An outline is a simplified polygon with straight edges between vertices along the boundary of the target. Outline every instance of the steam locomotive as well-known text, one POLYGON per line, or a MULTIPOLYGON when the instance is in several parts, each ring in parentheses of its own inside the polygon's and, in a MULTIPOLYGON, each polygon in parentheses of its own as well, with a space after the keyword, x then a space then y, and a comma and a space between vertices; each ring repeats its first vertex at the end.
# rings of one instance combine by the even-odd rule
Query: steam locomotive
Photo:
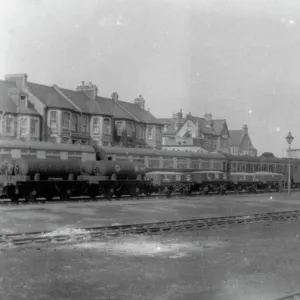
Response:
MULTIPOLYGON (((268 158, 239 157, 221 154, 204 154, 188 152, 155 150, 131 148, 106 148, 100 147, 95 143, 89 146, 64 144, 56 144, 45 142, 26 142, 15 140, 0 140, 0 197, 7 197, 16 202, 21 198, 28 200, 35 200, 40 197, 50 200, 56 197, 63 199, 79 196, 88 196, 92 198, 102 194, 105 198, 118 197, 125 195, 135 196, 141 193, 148 195, 157 192, 171 193, 175 190, 188 194, 194 192, 217 192, 224 193, 228 190, 238 190, 242 189, 255 190, 260 188, 280 190, 286 180, 288 171, 288 161, 284 159, 268 158)), ((292 182, 296 187, 300 182, 298 160, 292 160, 292 182)))

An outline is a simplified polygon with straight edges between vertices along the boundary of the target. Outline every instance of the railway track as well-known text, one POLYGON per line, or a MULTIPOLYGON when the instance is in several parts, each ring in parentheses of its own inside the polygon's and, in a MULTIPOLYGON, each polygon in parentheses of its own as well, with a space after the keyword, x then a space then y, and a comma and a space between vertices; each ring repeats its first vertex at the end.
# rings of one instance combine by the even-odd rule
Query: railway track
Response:
POLYGON ((35 232, 19 234, 4 234, 0 235, 0 245, 10 245, 19 246, 50 243, 69 242, 89 241, 98 239, 105 236, 116 236, 132 234, 136 235, 139 234, 157 234, 180 231, 205 230, 212 228, 218 228, 224 226, 232 226, 240 224, 244 224, 275 221, 284 221, 300 218, 300 210, 295 211, 289 211, 265 213, 249 215, 217 217, 194 219, 176 221, 147 223, 124 225, 119 225, 74 229, 72 233, 62 234, 56 233, 52 231, 35 232))
MULTIPOLYGON (((113 197, 109 199, 102 197, 94 198, 92 199, 88 197, 84 198, 85 197, 76 197, 65 200, 55 199, 49 201, 40 198, 35 200, 30 201, 20 200, 17 202, 13 202, 8 199, 0 199, 0 206, 20 205, 37 204, 47 204, 70 203, 85 202, 120 201, 127 201, 144 199, 148 199, 148 200, 160 198, 163 199, 174 197, 179 198, 177 197, 191 198, 198 197, 202 197, 217 196, 222 197, 228 195, 249 195, 266 194, 275 195, 279 193, 277 192, 262 191, 258 191, 254 193, 242 192, 229 192, 225 195, 221 195, 213 193, 208 195, 191 194, 191 195, 172 194, 171 196, 167 196, 159 194, 154 194, 150 196, 140 195, 136 197, 126 196, 119 198, 113 197)), ((293 192, 300 190, 298 189, 292 189, 293 192)))

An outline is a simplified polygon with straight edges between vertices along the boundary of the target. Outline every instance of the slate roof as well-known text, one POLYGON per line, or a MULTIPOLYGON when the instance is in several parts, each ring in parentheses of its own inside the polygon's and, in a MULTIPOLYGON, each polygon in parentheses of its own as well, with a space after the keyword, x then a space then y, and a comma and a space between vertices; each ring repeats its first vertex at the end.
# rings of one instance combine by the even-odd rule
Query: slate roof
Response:
POLYGON ((126 109, 128 111, 134 116, 136 117, 138 121, 143 123, 150 124, 159 124, 163 125, 163 124, 160 120, 155 118, 149 111, 141 109, 137 104, 121 101, 119 101, 120 105, 126 109))
POLYGON ((178 120, 171 118, 159 118, 158 120, 164 125, 170 125, 170 126, 167 131, 163 132, 163 135, 176 135, 177 132, 181 127, 184 124, 185 120, 185 119, 178 120), (176 129, 176 123, 180 123, 180 125, 178 129, 176 129))
POLYGON ((11 98, 9 97, 8 92, 9 88, 16 88, 16 85, 12 83, 5 81, 0 80, 0 110, 12 113, 16 113, 17 111, 17 106, 11 98))
POLYGON ((243 136, 244 132, 243 130, 229 130, 230 137, 229 141, 229 145, 231 146, 238 147, 240 146, 243 140, 243 136))
POLYGON ((102 97, 97 96, 96 98, 96 102, 97 100, 99 104, 104 106, 111 111, 111 115, 115 118, 118 119, 123 119, 135 121, 137 120, 127 112, 119 105, 112 99, 110 99, 102 97))
POLYGON ((48 107, 69 109, 75 111, 77 111, 76 107, 74 106, 56 91, 53 87, 34 83, 28 82, 27 81, 27 86, 30 92, 33 94, 48 107))
POLYGON ((226 122, 226 120, 224 119, 215 119, 217 120, 213 120, 213 125, 214 131, 217 133, 215 134, 221 135, 223 128, 226 122))
POLYGON ((34 108, 32 104, 33 103, 28 102, 28 107, 20 107, 18 110, 18 105, 13 98, 9 96, 9 89, 16 89, 17 87, 14 83, 6 81, 1 81, 0 79, 0 109, 1 111, 5 111, 10 113, 31 114, 35 115, 39 115, 39 114, 34 108))

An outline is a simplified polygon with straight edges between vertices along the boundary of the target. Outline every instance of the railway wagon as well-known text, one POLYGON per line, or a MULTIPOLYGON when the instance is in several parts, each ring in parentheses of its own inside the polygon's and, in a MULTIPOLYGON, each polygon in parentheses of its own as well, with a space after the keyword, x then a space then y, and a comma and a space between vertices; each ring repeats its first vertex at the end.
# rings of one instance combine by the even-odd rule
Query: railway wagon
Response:
POLYGON ((189 189, 190 182, 189 179, 184 172, 168 171, 151 171, 153 172, 148 172, 146 173, 146 177, 151 183, 151 188, 150 186, 151 193, 163 193, 168 196, 172 194, 174 192, 178 192, 182 194, 189 189))
POLYGON ((39 197, 46 198, 48 201, 54 197, 67 198, 74 196, 87 196, 94 197, 98 195, 110 196, 113 194, 119 194, 126 191, 133 195, 136 194, 136 186, 147 183, 143 179, 145 172, 145 167, 140 164, 125 162, 115 162, 107 160, 105 153, 102 148, 96 145, 90 146, 63 144, 57 144, 42 142, 38 142, 6 141, 0 140, 0 171, 0 196, 7 197, 16 202, 20 198, 24 198, 27 200, 33 200, 39 197), (93 166, 88 173, 88 166, 93 166))
POLYGON ((191 189, 192 193, 193 191, 200 192, 200 194, 209 194, 210 192, 214 192, 218 194, 225 194, 229 187, 231 183, 230 182, 228 177, 228 173, 219 171, 195 171, 197 172, 193 172, 189 175, 192 183, 191 189))

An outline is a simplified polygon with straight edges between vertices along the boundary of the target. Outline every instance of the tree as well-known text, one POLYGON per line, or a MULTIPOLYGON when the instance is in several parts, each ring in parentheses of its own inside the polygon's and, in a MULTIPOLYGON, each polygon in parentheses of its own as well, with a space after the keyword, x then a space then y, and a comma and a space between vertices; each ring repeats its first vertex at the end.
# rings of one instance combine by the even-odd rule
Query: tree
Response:
POLYGON ((261 157, 271 158, 275 158, 275 155, 273 153, 269 152, 265 152, 261 154, 261 157))

